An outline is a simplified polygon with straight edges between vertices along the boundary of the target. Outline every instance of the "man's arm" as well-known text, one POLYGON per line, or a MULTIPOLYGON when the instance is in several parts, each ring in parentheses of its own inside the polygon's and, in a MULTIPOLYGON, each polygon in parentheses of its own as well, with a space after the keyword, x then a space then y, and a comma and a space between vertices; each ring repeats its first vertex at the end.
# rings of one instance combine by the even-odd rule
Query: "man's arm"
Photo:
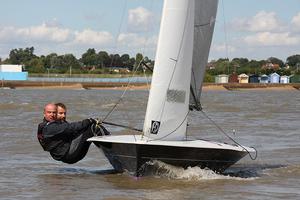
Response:
POLYGON ((68 123, 54 122, 50 122, 44 129, 44 137, 46 138, 55 136, 60 134, 64 134, 65 136, 69 136, 71 137, 78 134, 78 132, 80 132, 84 130, 90 126, 92 123, 93 125, 93 120, 87 119, 77 122, 68 123))

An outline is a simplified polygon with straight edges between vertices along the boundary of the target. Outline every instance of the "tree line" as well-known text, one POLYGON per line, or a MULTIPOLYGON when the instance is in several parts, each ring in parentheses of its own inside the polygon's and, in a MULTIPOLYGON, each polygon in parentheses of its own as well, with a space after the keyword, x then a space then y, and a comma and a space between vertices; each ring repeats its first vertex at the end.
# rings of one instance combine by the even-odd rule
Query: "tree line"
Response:
POLYGON ((235 58, 230 61, 230 60, 226 58, 222 58, 209 62, 207 67, 205 79, 206 82, 214 82, 214 75, 225 74, 229 75, 234 73, 239 74, 244 73, 250 75, 256 74, 259 75, 265 74, 268 75, 275 72, 281 75, 285 75, 300 74, 300 55, 296 54, 288 57, 285 62, 275 57, 271 57, 265 60, 250 60, 246 58, 235 58))
MULTIPOLYGON (((20 48, 11 50, 8 58, 2 61, 0 58, 0 63, 5 64, 20 64, 24 66, 25 70, 31 73, 45 73, 51 70, 51 73, 68 73, 71 67, 72 72, 76 74, 87 73, 93 73, 97 74, 106 73, 112 73, 111 69, 116 67, 120 68, 124 68, 132 70, 139 65, 142 60, 146 63, 153 66, 154 62, 147 57, 141 54, 142 53, 137 53, 135 57, 132 57, 128 54, 118 55, 120 54, 110 54, 106 51, 102 51, 96 52, 95 48, 90 48, 77 59, 73 54, 69 54, 59 55, 56 53, 52 53, 48 55, 44 55, 38 56, 34 54, 34 47, 29 47, 25 48, 20 48)), ((138 70, 142 70, 140 67, 138 70)))
MULTIPOLYGON (((113 73, 111 69, 114 67, 126 68, 132 71, 136 66, 137 68, 142 60, 150 67, 154 67, 154 61, 138 52, 133 58, 128 54, 118 55, 120 54, 110 54, 105 51, 96 52, 95 48, 90 48, 78 59, 72 54, 59 55, 55 53, 50 53, 52 54, 38 56, 34 54, 34 47, 28 47, 26 48, 20 48, 11 50, 8 58, 2 61, 0 58, 0 63, 5 64, 22 64, 28 73, 45 73, 51 71, 51 73, 69 73, 70 67, 73 74, 90 73, 98 74, 105 73, 113 73)), ((221 58, 217 60, 214 60, 208 63, 206 73, 206 81, 210 81, 215 75, 222 74, 230 74, 235 73, 239 74, 243 73, 250 74, 269 74, 275 72, 282 75, 300 74, 300 54, 290 56, 284 61, 274 57, 271 57, 265 60, 250 60, 246 58, 235 58, 231 60, 227 58, 221 58)), ((137 70, 142 71, 142 67, 137 70)))

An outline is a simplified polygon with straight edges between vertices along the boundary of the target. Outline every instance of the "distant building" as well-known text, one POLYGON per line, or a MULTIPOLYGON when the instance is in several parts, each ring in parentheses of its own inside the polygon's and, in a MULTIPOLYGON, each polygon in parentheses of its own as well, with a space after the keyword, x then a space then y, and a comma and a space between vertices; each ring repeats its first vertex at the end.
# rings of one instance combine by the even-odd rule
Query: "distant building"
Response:
POLYGON ((285 84, 289 83, 290 81, 290 77, 285 75, 283 76, 281 76, 280 79, 280 83, 285 84))
POLYGON ((24 71, 22 69, 22 65, 17 65, 7 64, 3 64, 1 65, 0 66, 0 72, 20 72, 24 71))
POLYGON ((264 74, 265 75, 260 76, 260 83, 269 83, 269 76, 268 76, 264 74))
POLYGON ((119 73, 129 73, 130 72, 129 68, 125 67, 111 67, 108 69, 112 72, 119 73))
POLYGON ((239 83, 248 83, 249 82, 248 78, 249 80, 249 76, 247 74, 243 73, 238 76, 239 83))
POLYGON ((266 69, 272 70, 276 70, 280 69, 280 68, 279 64, 274 64, 270 62, 267 63, 263 65, 262 65, 261 69, 267 70, 266 69))
POLYGON ((215 69, 215 67, 214 62, 210 62, 206 65, 206 69, 210 70, 215 69))
POLYGON ((250 75, 249 78, 249 83, 259 83, 259 79, 260 79, 259 75, 253 74, 255 75, 250 75))
POLYGON ((219 75, 215 76, 215 83, 228 83, 228 75, 224 74, 219 75))
POLYGON ((27 80, 28 78, 28 72, 23 72, 23 70, 22 65, 18 65, 2 64, 4 65, 0 65, 0 80, 27 80))
POLYGON ((279 83, 280 81, 280 75, 275 72, 275 73, 270 74, 269 76, 270 80, 269 78, 270 82, 271 83, 279 83))

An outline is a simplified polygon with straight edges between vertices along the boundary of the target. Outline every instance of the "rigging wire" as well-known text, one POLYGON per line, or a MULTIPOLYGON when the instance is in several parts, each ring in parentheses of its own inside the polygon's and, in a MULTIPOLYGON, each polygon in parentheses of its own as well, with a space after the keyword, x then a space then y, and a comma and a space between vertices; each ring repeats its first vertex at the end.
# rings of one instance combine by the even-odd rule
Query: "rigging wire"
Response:
MULTIPOLYGON (((255 156, 253 157, 249 151, 243 146, 240 144, 226 133, 218 124, 203 111, 203 109, 201 109, 202 114, 210 121, 211 121, 214 126, 222 133, 228 138, 232 141, 237 145, 244 149, 249 155, 249 157, 253 160, 255 160, 257 157, 257 151, 254 147, 250 147, 253 148, 255 151, 255 156)), ((226 56, 229 61, 228 45, 227 36, 226 22, 225 17, 225 13, 224 0, 222 0, 223 18, 224 35, 225 39, 225 46, 226 56)))
MULTIPOLYGON (((126 85, 125 89, 122 94, 118 100, 112 108, 105 116, 102 121, 103 123, 110 115, 120 103, 123 99, 123 97, 124 97, 126 93, 129 88, 130 85, 132 81, 132 79, 128 79, 128 81, 126 85)), ((132 78, 135 74, 141 65, 142 61, 143 63, 143 58, 139 63, 135 70, 134 71, 131 77, 132 78)))
POLYGON ((250 147, 253 148, 255 151, 255 156, 253 157, 249 151, 243 146, 240 144, 225 132, 215 121, 211 118, 202 110, 201 109, 202 114, 210 121, 214 124, 216 128, 228 138, 232 141, 237 145, 244 149, 249 155, 249 157, 253 160, 255 160, 257 158, 257 154, 258 154, 256 149, 254 147, 250 147))
MULTIPOLYGON (((105 116, 102 121, 104 123, 105 121, 111 114, 115 109, 121 102, 127 91, 130 85, 132 80, 128 80, 125 89, 122 94, 119 98, 118 100, 112 108, 105 116)), ((123 19, 125 15, 128 2, 127 1, 129 0, 125 0, 125 1, 121 17, 121 22, 118 29, 118 33, 117 33, 115 49, 117 48, 118 38, 120 34, 122 25, 122 19, 123 19)), ((132 74, 131 78, 134 77, 134 76, 144 61, 145 57, 142 58, 142 59, 135 68, 132 74)), ((149 36, 146 36, 146 40, 145 40, 142 52, 142 55, 145 55, 146 44, 149 39, 149 36)), ((147 77, 144 69, 144 76, 146 79, 147 87, 149 90, 149 85, 147 77)), ((127 128, 140 131, 141 130, 137 129, 127 126, 127 128)), ((111 62, 111 66, 112 66, 114 58, 114 56, 113 55, 111 62)), ((151 9, 153 6, 153 1, 155 0, 152 0, 151 3, 151 9)), ((147 34, 149 31, 149 24, 147 27, 147 34)), ((119 126, 126 128, 126 126, 122 125, 119 126)), ((117 124, 113 124, 116 126, 117 126, 117 124)), ((106 123, 110 123, 112 122, 108 122, 106 123)))
POLYGON ((228 34, 227 30, 226 23, 225 13, 224 0, 222 0, 222 4, 223 16, 223 22, 224 32, 225 46, 226 56, 229 61, 228 45, 228 41, 227 32, 228 34))
MULTIPOLYGON (((115 45, 114 45, 113 49, 116 53, 117 45, 118 47, 118 42, 122 27, 123 21, 127 8, 128 0, 125 0, 123 7, 122 13, 121 16, 120 24, 119 24, 116 37, 115 41, 115 45)), ((112 56, 110 65, 112 68, 113 64, 113 63, 115 59, 115 54, 112 54, 112 56)))

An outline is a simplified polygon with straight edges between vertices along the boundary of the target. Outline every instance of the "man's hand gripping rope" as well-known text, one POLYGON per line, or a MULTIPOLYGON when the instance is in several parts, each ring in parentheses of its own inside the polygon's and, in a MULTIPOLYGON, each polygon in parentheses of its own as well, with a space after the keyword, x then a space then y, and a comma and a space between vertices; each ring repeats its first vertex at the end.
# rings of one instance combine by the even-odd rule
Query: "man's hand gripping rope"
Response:
POLYGON ((91 130, 95 137, 96 136, 110 135, 110 133, 106 130, 102 124, 102 121, 96 118, 97 119, 89 118, 89 120, 90 120, 92 124, 91 126, 91 130))

